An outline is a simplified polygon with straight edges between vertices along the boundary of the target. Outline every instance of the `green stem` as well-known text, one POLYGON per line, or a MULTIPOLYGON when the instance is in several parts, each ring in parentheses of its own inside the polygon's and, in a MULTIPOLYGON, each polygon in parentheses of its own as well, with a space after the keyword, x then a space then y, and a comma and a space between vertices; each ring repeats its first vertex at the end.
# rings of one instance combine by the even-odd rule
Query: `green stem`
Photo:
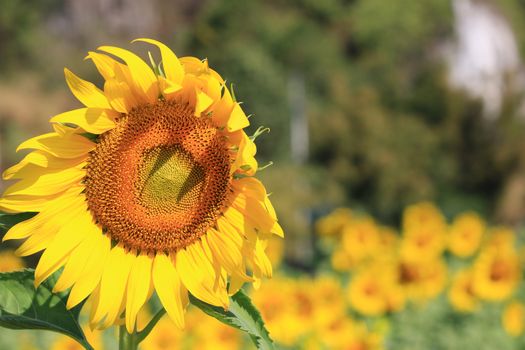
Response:
POLYGON ((163 317, 166 312, 165 308, 161 308, 151 320, 146 327, 137 334, 138 343, 139 342, 143 341, 150 333, 159 320, 163 317))
POLYGON ((125 324, 119 327, 119 350, 137 350, 138 348, 139 341, 138 340, 138 334, 134 332, 134 333, 131 334, 127 332, 125 324))
POLYGON ((161 308, 143 330, 139 332, 128 333, 125 325, 120 326, 119 331, 119 350, 137 350, 139 343, 143 341, 150 333, 158 322, 166 312, 164 308, 161 308))

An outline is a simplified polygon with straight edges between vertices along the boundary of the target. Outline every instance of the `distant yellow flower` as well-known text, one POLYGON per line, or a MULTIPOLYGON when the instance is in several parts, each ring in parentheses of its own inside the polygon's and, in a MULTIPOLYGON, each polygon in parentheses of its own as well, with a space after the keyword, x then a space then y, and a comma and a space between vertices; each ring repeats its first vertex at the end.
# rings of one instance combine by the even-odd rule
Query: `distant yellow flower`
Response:
POLYGON ((338 237, 342 232, 343 227, 352 220, 352 213, 350 209, 346 208, 338 208, 328 215, 325 216, 318 220, 315 225, 316 231, 319 235, 329 237, 338 237))
POLYGON ((400 261, 398 265, 398 277, 400 285, 402 286, 408 298, 421 302, 424 302, 433 298, 440 294, 446 285, 447 277, 447 267, 442 259, 434 259, 436 260, 427 261, 423 263, 417 263, 405 261, 400 261))
POLYGON ((141 344, 141 348, 144 350, 178 350, 182 348, 181 343, 183 338, 183 334, 180 329, 176 328, 173 323, 169 321, 165 316, 159 321, 148 336, 144 340, 141 344))
POLYGON ((445 247, 445 231, 430 226, 428 227, 422 227, 419 229, 405 232, 400 244, 400 254, 403 260, 419 263, 423 263, 429 260, 435 260, 440 257, 445 247))
POLYGON ((23 260, 16 255, 13 251, 9 250, 3 250, 5 251, 0 251, 0 272, 8 272, 17 270, 21 269, 25 267, 23 260))
MULTIPOLYGON (((64 335, 59 335, 51 345, 51 350, 84 350, 84 347, 75 340, 69 337, 64 335)), ((92 347, 96 350, 103 350, 104 348, 100 331, 92 331, 87 327, 82 327, 87 340, 92 347)))
POLYGON ((313 311, 313 300, 304 294, 304 300, 298 301, 294 299, 298 296, 294 293, 298 286, 297 281, 277 277, 269 281, 263 285, 259 289, 252 292, 252 298, 253 302, 259 309, 268 329, 274 340, 286 346, 290 346, 296 343, 300 337, 309 332, 313 320, 303 317, 313 311))
POLYGON ((311 292, 313 298, 316 302, 316 310, 325 313, 326 317, 321 317, 317 316, 317 321, 325 320, 327 318, 331 319, 336 318, 344 314, 346 305, 345 304, 344 293, 340 281, 334 277, 326 275, 328 276, 318 276, 313 282, 313 288, 311 292))
POLYGON ((383 252, 387 253, 391 253, 396 250, 399 243, 399 236, 396 231, 391 228, 387 227, 380 227, 380 236, 379 249, 383 252))
POLYGON ((410 231, 419 229, 422 227, 435 227, 438 229, 445 229, 446 223, 443 215, 437 207, 433 204, 429 202, 420 202, 406 207, 403 213, 403 231, 410 231))
POLYGON ((0 210, 10 212, 39 212, 36 216, 12 227, 3 239, 26 239, 17 251, 22 257, 44 251, 35 270, 36 286, 63 267, 54 291, 71 289, 66 306, 71 308, 90 297, 94 309, 90 316, 90 324, 102 329, 119 322, 122 314, 128 332, 134 332, 138 313, 155 291, 171 319, 182 329, 189 292, 197 298, 215 306, 228 307, 228 294, 237 291, 245 281, 259 284, 262 278, 272 276, 272 266, 264 251, 272 234, 283 236, 275 212, 262 183, 257 178, 256 145, 244 130, 249 124, 248 118, 220 75, 208 66, 208 62, 194 57, 178 58, 165 44, 149 39, 138 39, 160 48, 161 65, 153 69, 134 53, 118 47, 103 46, 88 55, 104 79, 103 90, 65 69, 66 81, 74 95, 85 107, 60 114, 51 118, 54 131, 25 141, 17 148, 33 150, 22 161, 4 172, 2 178, 19 180, 6 189, 0 201, 0 210))
POLYGON ((449 300, 452 305, 454 309, 463 312, 472 312, 477 308, 478 304, 478 300, 474 292, 473 281, 473 274, 471 270, 462 270, 456 274, 452 282, 448 295, 449 300))
POLYGON ((344 317, 333 320, 328 326, 317 330, 315 335, 308 340, 302 349, 309 350, 325 349, 338 350, 379 350, 383 349, 383 336, 377 333, 370 331, 364 323, 355 321, 344 317))
POLYGON ((503 312, 502 316, 502 320, 503 326, 506 332, 510 335, 515 337, 519 336, 524 333, 525 327, 525 306, 522 302, 513 301, 506 306, 503 312))
POLYGON ((515 290, 521 278, 521 271, 519 258, 515 251, 500 251, 493 247, 488 247, 479 255, 474 264, 473 269, 473 282, 474 290, 477 296, 483 299, 491 301, 499 301, 510 297, 515 290))
POLYGON ((400 286, 397 282, 394 269, 387 265, 379 264, 377 265, 365 268, 356 274, 352 279, 348 288, 348 299, 351 306, 357 311, 364 315, 377 316, 387 312, 400 310, 404 306, 405 296, 400 286))
POLYGON ((455 218, 449 231, 448 240, 448 249, 455 255, 459 257, 468 257, 474 254, 479 247, 486 228, 484 221, 475 212, 467 212, 455 218))
POLYGON ((356 262, 352 260, 352 259, 348 253, 342 248, 337 248, 332 254, 330 258, 331 264, 333 269, 337 271, 349 271, 355 266, 356 262))
POLYGON ((425 202, 406 207, 403 217, 403 237, 400 246, 400 254, 403 260, 414 262, 422 262, 437 259, 442 253, 446 244, 446 223, 443 216, 433 204, 425 202))
POLYGON ((358 263, 362 262, 375 254, 380 246, 381 240, 380 231, 378 226, 372 218, 367 217, 353 220, 343 228, 342 237, 342 247, 353 262, 358 263))
POLYGON ((213 318, 201 313, 202 317, 201 321, 196 325, 194 333, 197 336, 191 349, 198 350, 235 350, 241 348, 242 334, 236 329, 226 325, 213 318))
POLYGON ((511 228, 503 227, 495 227, 490 230, 486 241, 485 246, 489 249, 495 250, 501 253, 508 252, 513 252, 515 249, 516 234, 511 228))

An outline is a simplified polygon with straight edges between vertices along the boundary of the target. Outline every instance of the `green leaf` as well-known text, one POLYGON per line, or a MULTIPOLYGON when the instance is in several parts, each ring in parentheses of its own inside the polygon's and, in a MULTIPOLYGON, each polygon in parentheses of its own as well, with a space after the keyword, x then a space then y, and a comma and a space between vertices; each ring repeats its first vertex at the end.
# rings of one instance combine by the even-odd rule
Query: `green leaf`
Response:
POLYGON ((14 214, 9 214, 1 212, 0 213, 0 234, 2 234, 6 232, 13 226, 22 221, 28 220, 29 219, 36 215, 37 213, 30 212, 14 214))
POLYGON ((228 310, 224 310, 223 308, 210 305, 196 298, 190 294, 190 300, 193 305, 199 308, 205 313, 230 326, 248 333, 258 349, 268 350, 275 349, 274 344, 270 337, 268 332, 265 327, 261 315, 252 303, 249 297, 240 290, 230 298, 230 306, 228 310))
POLYGON ((33 329, 48 330, 64 334, 76 340, 86 349, 93 350, 87 341, 78 321, 81 304, 69 311, 66 307, 67 293, 53 293, 52 290, 58 276, 57 274, 53 275, 45 281, 35 290, 34 283, 34 269, 26 269, 21 271, 0 273, 0 326, 11 329, 33 329))

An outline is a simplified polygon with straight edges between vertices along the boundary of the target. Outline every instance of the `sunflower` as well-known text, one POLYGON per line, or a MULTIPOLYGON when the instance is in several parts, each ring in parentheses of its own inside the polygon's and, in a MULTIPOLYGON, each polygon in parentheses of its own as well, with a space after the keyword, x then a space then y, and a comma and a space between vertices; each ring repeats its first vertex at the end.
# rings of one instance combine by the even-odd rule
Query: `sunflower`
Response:
POLYGON ((515 337, 519 336, 524 333, 525 327, 525 305, 522 303, 517 301, 513 301, 506 306, 503 312, 502 317, 502 323, 505 331, 510 335, 515 337))
POLYGON ((350 304, 355 310, 364 315, 373 316, 378 316, 388 312, 397 311, 401 310, 404 306, 405 302, 405 295, 400 284, 398 283, 395 268, 390 264, 378 264, 365 268, 356 274, 351 281, 348 290, 348 299, 350 304))
POLYGON ((502 251, 494 247, 488 247, 480 253, 473 266, 473 284, 474 290, 477 296, 482 299, 492 301, 500 301, 506 299, 512 295, 516 289, 521 278, 521 269, 519 257, 515 251, 509 250, 502 251))
POLYGON ((446 223, 444 217, 434 205, 428 202, 424 202, 407 207, 403 214, 403 237, 400 243, 400 254, 404 260, 416 263, 421 263, 431 260, 436 260, 442 253, 445 247, 446 241, 446 223))
POLYGON ((408 298, 420 302, 425 302, 439 295, 444 288, 447 281, 447 266, 442 259, 434 259, 436 260, 427 261, 423 263, 416 263, 409 261, 400 260, 397 266, 398 281, 405 292, 408 298))
POLYGON ((450 302, 454 309, 463 312, 470 312, 475 311, 478 306, 478 300, 475 293, 473 287, 473 275, 472 270, 469 269, 460 271, 454 276, 450 289, 448 293, 448 298, 450 302))
POLYGON ((448 249, 455 255, 459 257, 468 257, 474 254, 479 247, 485 231, 485 223, 475 212, 467 212, 455 218, 449 231, 448 238, 448 249))
POLYGON ((257 170, 255 139, 247 136, 243 129, 249 125, 248 119, 223 79, 203 61, 193 57, 178 58, 166 45, 152 39, 138 39, 160 48, 162 63, 151 68, 135 54, 122 48, 103 46, 87 55, 105 80, 103 91, 65 69, 66 80, 73 94, 85 107, 66 112, 50 118, 55 131, 24 141, 17 150, 33 149, 20 163, 3 172, 4 179, 19 179, 7 189, 0 201, 0 210, 8 212, 39 212, 36 216, 12 227, 3 239, 26 239, 16 252, 23 256, 43 251, 35 272, 36 286, 63 266, 55 291, 71 290, 67 304, 70 309, 89 296, 92 306, 90 325, 104 328, 116 323, 123 312, 127 330, 133 333, 138 312, 155 291, 170 316, 179 327, 183 327, 185 306, 188 302, 188 293, 212 305, 228 307, 228 294, 237 291, 244 282, 260 283, 261 277, 272 275, 272 267, 264 251, 271 234, 284 235, 264 187, 254 176, 257 170))
POLYGON ((333 212, 326 216, 318 220, 315 225, 316 232, 320 235, 326 237, 338 237, 340 236, 345 225, 352 220, 352 211, 348 208, 336 208, 333 212))
POLYGON ((351 260, 358 264, 373 256, 377 253, 381 243, 381 237, 380 228, 372 218, 364 217, 352 221, 343 228, 342 235, 342 247, 347 253, 351 260))

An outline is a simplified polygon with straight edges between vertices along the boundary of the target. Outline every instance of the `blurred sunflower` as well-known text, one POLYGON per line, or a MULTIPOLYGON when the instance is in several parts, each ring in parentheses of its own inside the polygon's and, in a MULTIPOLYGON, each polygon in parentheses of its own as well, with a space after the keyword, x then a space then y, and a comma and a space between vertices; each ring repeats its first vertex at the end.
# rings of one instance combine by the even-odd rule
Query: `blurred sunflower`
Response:
MULTIPOLYGON (((297 301, 294 299, 296 295, 294 292, 297 287, 298 281, 277 277, 264 284, 260 289, 253 291, 252 296, 252 300, 258 307, 269 331, 275 341, 287 346, 291 346, 297 342, 300 337, 310 331, 310 327, 313 320, 300 317, 297 310, 305 300, 297 301)), ((306 298, 309 311, 312 303, 306 298)))
POLYGON ((25 267, 25 265, 22 259, 17 256, 13 251, 9 250, 3 250, 5 251, 0 251, 0 272, 8 272, 17 270, 21 269, 25 267))
POLYGON ((0 210, 11 212, 39 212, 36 216, 12 227, 3 239, 27 239, 17 251, 22 257, 44 250, 35 272, 35 284, 39 284, 57 270, 65 267, 54 289, 60 291, 72 287, 67 305, 70 309, 89 296, 93 306, 90 318, 91 325, 104 328, 116 323, 124 311, 127 331, 134 331, 137 314, 155 290, 167 312, 179 327, 183 327, 185 307, 188 301, 188 291, 198 298, 213 305, 228 307, 228 293, 234 293, 245 282, 259 283, 262 276, 272 276, 272 267, 264 251, 271 234, 283 235, 264 187, 254 176, 257 170, 255 143, 242 130, 250 124, 239 104, 225 86, 224 80, 203 61, 193 57, 178 58, 166 45, 150 39, 138 39, 160 48, 162 64, 151 68, 132 52, 116 47, 103 46, 88 54, 105 81, 103 91, 65 69, 66 80, 72 92, 86 107, 63 113, 52 118, 54 131, 23 142, 17 149, 34 149, 22 161, 4 172, 3 178, 20 180, 6 189, 0 201, 0 210))
POLYGON ((368 217, 353 220, 343 228, 342 237, 342 247, 350 259, 354 264, 358 264, 362 262, 366 259, 372 256, 378 251, 381 242, 380 229, 373 219, 368 217))
POLYGON ((497 251, 501 253, 506 252, 515 252, 516 234, 512 229, 505 227, 495 227, 490 230, 489 234, 485 243, 485 247, 497 251))
POLYGON ((500 251, 493 247, 487 247, 484 251, 480 253, 473 266, 473 284, 474 290, 477 296, 483 299, 491 301, 499 301, 510 297, 517 287, 521 277, 521 269, 518 255, 513 251, 500 251))
POLYGON ((352 211, 347 208, 337 208, 331 213, 321 218, 316 222, 315 227, 317 233, 322 236, 331 237, 337 237, 341 235, 343 227, 352 220, 352 211))
POLYGON ((478 300, 474 292, 473 281, 473 272, 469 269, 460 271, 455 275, 448 293, 448 297, 451 304, 455 310, 462 312, 472 312, 477 308, 478 304, 478 300))
POLYGON ((519 336, 524 333, 525 327, 525 305, 522 303, 517 301, 513 301, 506 306, 503 312, 502 316, 502 320, 503 326, 506 332, 510 335, 515 337, 519 336))
POLYGON ((348 288, 348 299, 350 304, 355 310, 364 315, 372 316, 376 316, 393 311, 398 311, 403 308, 405 301, 405 296, 401 287, 397 281, 395 271, 390 264, 376 264, 378 265, 365 268, 353 277, 348 288))
POLYGON ((442 259, 434 259, 436 260, 427 261, 423 263, 417 263, 406 261, 400 261, 397 266, 399 283, 405 292, 407 297, 416 301, 423 302, 427 301, 439 295, 446 285, 447 277, 447 267, 442 259))
POLYGON ((475 212, 468 212, 456 217, 450 228, 448 236, 448 249, 455 255, 459 257, 468 257, 474 254, 480 246, 486 227, 484 221, 475 212))
MULTIPOLYGON (((75 340, 70 337, 64 335, 60 335, 55 339, 51 345, 51 350, 81 350, 86 349, 82 345, 75 340)), ((93 331, 88 327, 82 327, 84 333, 88 342, 92 345, 94 349, 99 350, 103 350, 104 348, 101 333, 98 331, 93 331)))
POLYGON ((403 213, 402 224, 403 231, 409 231, 416 230, 422 227, 426 227, 430 226, 444 229, 446 224, 444 216, 438 208, 433 204, 429 202, 421 202, 406 207, 403 213))
POLYGON ((442 253, 446 244, 446 223, 444 217, 434 205, 430 203, 425 202, 407 207, 403 215, 403 237, 400 243, 400 254, 404 261, 421 262, 437 259, 442 253))
POLYGON ((144 350, 177 350, 183 347, 181 345, 183 337, 182 332, 178 329, 174 328, 173 323, 166 318, 162 318, 156 325, 148 336, 144 340, 141 344, 141 348, 144 350))

